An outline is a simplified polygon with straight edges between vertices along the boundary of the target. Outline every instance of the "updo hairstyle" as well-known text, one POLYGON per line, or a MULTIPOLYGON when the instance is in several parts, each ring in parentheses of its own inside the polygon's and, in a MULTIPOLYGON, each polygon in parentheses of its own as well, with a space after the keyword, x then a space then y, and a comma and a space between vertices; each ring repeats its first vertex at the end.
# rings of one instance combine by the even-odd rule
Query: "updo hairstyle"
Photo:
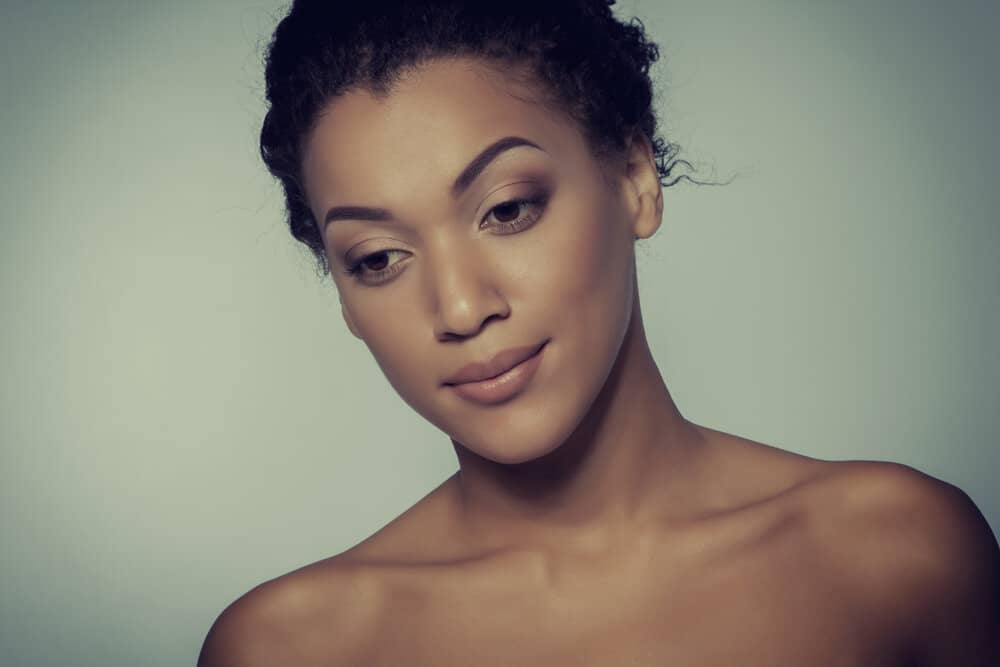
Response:
POLYGON ((622 156, 628 136, 638 127, 652 144, 661 184, 667 187, 688 176, 672 176, 676 165, 692 166, 676 157, 678 146, 659 137, 649 68, 659 57, 658 47, 646 37, 642 21, 620 22, 611 13, 612 0, 507 0, 495 3, 454 0, 363 0, 359 2, 296 0, 276 28, 265 55, 266 98, 269 106, 260 133, 260 154, 269 171, 282 183, 291 234, 311 249, 323 274, 329 271, 321 234, 307 203, 302 176, 303 147, 321 111, 333 98, 348 91, 361 89, 385 97, 403 74, 431 58, 474 55, 508 74, 542 86, 539 102, 563 113, 578 124, 594 156, 601 160, 622 156))

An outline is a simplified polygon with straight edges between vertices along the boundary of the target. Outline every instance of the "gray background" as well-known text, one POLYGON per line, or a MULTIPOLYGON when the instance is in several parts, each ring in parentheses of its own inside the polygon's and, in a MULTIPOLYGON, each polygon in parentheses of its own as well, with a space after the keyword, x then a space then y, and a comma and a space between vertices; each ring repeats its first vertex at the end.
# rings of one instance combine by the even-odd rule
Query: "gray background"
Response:
MULTIPOLYGON (((281 194, 256 158, 256 134, 262 114, 259 50, 274 25, 277 2, 11 2, 0 22, 0 142, 0 663, 7 665, 192 665, 208 625, 225 605, 258 582, 350 547, 392 519, 456 469, 450 443, 397 398, 366 351, 341 322, 333 283, 320 282, 281 224, 281 194)), ((684 415, 700 423, 819 458, 897 460, 958 485, 976 501, 995 529, 1000 523, 997 486, 1000 248, 996 79, 999 56, 995 2, 687 2, 623 2, 620 13, 642 17, 667 56, 657 70, 667 131, 708 176, 740 175, 727 188, 676 187, 665 192, 664 226, 640 251, 641 291, 653 351, 684 415)))

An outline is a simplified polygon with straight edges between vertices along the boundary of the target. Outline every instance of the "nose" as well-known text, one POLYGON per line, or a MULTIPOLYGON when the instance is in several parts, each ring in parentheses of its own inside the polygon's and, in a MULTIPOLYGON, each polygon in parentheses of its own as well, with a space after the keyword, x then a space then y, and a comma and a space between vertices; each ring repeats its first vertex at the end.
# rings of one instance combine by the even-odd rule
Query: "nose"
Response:
POLYGON ((498 288, 495 272, 489 262, 470 251, 458 252, 452 246, 450 255, 439 254, 428 263, 427 279, 434 316, 436 338, 441 341, 473 336, 481 330, 487 321, 495 318, 504 319, 510 315, 510 307, 498 288))

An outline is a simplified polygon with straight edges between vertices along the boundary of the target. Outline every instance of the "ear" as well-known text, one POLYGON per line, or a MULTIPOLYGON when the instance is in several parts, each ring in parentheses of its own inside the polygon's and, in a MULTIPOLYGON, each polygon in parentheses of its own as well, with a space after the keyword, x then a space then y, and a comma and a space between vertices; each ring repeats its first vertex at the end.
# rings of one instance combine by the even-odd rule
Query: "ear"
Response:
POLYGON ((636 129, 627 141, 623 178, 624 194, 630 215, 630 222, 635 239, 650 238, 661 225, 663 204, 662 189, 650 141, 640 129, 636 129))
POLYGON ((347 326, 351 333, 356 337, 360 339, 362 338, 356 327, 356 326, 348 310, 341 300, 341 307, 342 315, 347 326))

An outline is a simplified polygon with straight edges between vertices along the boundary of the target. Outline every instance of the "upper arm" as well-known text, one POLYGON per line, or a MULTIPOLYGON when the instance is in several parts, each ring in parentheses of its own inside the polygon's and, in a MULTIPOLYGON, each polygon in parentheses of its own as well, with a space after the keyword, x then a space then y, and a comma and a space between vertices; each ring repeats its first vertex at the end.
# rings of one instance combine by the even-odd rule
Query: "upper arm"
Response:
POLYGON ((849 471, 838 493, 844 510, 834 529, 846 536, 837 547, 845 570, 850 572, 858 598, 875 614, 888 621, 884 627, 898 629, 906 653, 924 667, 955 665, 974 667, 1000 664, 1000 549, 990 527, 972 500, 959 488, 898 463, 865 462, 849 471))
POLYGON ((327 576, 321 584, 302 579, 282 578, 262 584, 242 596, 227 607, 214 622, 205 639, 197 663, 197 667, 282 667, 314 665, 356 665, 370 625, 366 611, 371 607, 357 597, 358 582, 330 581, 327 576))
POLYGON ((280 664, 281 641, 274 635, 279 632, 275 626, 277 621, 273 604, 258 588, 249 592, 229 605, 214 622, 205 639, 197 663, 198 667, 254 667, 280 664))
POLYGON ((929 667, 960 665, 971 667, 1000 665, 1000 549, 989 525, 973 501, 959 488, 932 478, 914 479, 910 513, 919 523, 907 545, 919 555, 912 567, 909 592, 917 609, 915 653, 920 664, 929 667))

